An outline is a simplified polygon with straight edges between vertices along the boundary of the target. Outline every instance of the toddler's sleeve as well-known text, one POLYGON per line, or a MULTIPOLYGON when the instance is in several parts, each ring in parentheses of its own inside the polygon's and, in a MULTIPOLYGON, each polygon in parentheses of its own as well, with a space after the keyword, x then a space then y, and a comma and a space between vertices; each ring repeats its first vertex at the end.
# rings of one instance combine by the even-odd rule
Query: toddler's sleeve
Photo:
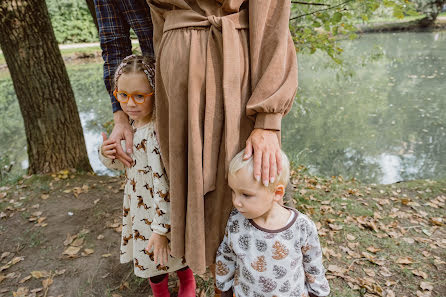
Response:
POLYGON ((247 104, 246 115, 255 119, 255 128, 269 129, 279 131, 281 127, 281 119, 291 108, 298 85, 296 51, 289 28, 290 0, 263 0, 263 1, 249 1, 249 24, 251 80, 252 94, 247 104))
POLYGON ((99 159, 108 169, 113 170, 125 170, 125 168, 123 164, 117 159, 110 159, 104 156, 101 151, 101 144, 98 148, 98 151, 99 159))
POLYGON ((171 222, 170 217, 170 206, 169 185, 167 175, 162 162, 158 143, 155 134, 154 136, 149 138, 152 145, 147 147, 148 163, 150 167, 153 181, 153 197, 155 205, 155 215, 151 225, 152 231, 160 235, 164 235, 170 232, 170 226, 171 222))
POLYGON ((302 235, 307 237, 304 244, 302 247, 303 263, 305 274, 305 283, 307 287, 309 293, 313 294, 317 296, 328 296, 330 292, 329 284, 325 276, 325 270, 322 261, 322 252, 315 224, 310 220, 308 220, 308 224, 306 230, 306 234, 302 235))
POLYGON ((217 251, 216 260, 216 268, 215 272, 216 278, 216 285, 219 290, 223 291, 222 296, 232 296, 232 289, 234 280, 234 276, 236 264, 236 256, 231 246, 230 227, 232 223, 231 217, 230 217, 227 224, 224 238, 219 247, 217 251))

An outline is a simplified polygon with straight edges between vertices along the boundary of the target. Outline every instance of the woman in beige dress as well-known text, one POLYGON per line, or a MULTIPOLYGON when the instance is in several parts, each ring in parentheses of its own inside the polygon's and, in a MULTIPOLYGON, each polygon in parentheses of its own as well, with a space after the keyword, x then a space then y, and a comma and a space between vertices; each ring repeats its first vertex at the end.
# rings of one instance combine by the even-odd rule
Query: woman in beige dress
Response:
POLYGON ((174 257, 185 257, 187 264, 197 273, 204 273, 206 266, 214 264, 216 251, 224 235, 225 224, 232 208, 231 192, 227 184, 227 167, 232 157, 246 145, 246 155, 254 154, 255 166, 254 172, 255 178, 267 184, 275 174, 279 163, 281 118, 290 110, 297 87, 297 65, 295 49, 289 29, 290 0, 148 0, 151 10, 154 32, 154 44, 157 63, 156 70, 156 118, 162 158, 169 176, 171 201, 171 252, 174 257))

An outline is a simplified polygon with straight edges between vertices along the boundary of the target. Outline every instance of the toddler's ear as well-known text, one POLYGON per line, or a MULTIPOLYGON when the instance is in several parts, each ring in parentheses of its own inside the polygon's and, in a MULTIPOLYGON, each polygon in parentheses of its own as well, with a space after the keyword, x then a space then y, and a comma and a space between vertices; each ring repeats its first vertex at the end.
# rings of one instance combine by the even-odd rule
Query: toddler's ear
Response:
POLYGON ((275 187, 274 194, 274 200, 277 202, 279 202, 283 201, 284 193, 285 195, 285 186, 281 184, 279 184, 275 187))

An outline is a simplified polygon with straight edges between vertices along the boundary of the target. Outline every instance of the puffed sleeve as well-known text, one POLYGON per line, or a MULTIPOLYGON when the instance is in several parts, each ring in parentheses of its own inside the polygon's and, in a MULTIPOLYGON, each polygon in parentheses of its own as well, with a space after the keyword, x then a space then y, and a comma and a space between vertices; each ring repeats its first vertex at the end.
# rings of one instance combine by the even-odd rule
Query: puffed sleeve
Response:
POLYGON ((236 256, 234 252, 231 247, 230 238, 230 225, 232 224, 231 215, 226 226, 225 235, 217 251, 216 258, 216 268, 215 272, 216 280, 216 285, 219 290, 223 291, 221 296, 232 296, 232 289, 234 281, 234 276, 236 265, 236 256))
POLYGON ((170 206, 169 185, 166 172, 163 165, 158 144, 155 133, 154 132, 148 140, 148 145, 147 149, 148 159, 148 163, 151 170, 153 185, 153 197, 155 205, 155 213, 153 221, 151 225, 152 231, 160 235, 164 235, 170 232, 170 226, 171 222, 170 217, 170 206))
MULTIPOLYGON (((108 169, 115 170, 124 170, 125 168, 123 164, 117 159, 110 159, 104 156, 101 151, 101 144, 98 148, 98 151, 99 159, 108 169)), ((124 146, 125 148, 125 145, 124 146)))
POLYGON ((280 131, 281 127, 281 119, 291 108, 297 89, 298 78, 297 73, 297 61, 295 48, 289 28, 290 0, 257 0, 249 2, 249 25, 251 76, 252 94, 247 104, 246 111, 248 116, 255 118, 255 128, 260 128, 280 131))
POLYGON ((301 249, 303 257, 303 265, 305 273, 305 284, 308 290, 308 292, 317 296, 328 296, 330 292, 329 284, 325 276, 325 270, 322 261, 322 252, 315 224, 311 220, 310 219, 306 229, 306 239, 304 244, 301 249))

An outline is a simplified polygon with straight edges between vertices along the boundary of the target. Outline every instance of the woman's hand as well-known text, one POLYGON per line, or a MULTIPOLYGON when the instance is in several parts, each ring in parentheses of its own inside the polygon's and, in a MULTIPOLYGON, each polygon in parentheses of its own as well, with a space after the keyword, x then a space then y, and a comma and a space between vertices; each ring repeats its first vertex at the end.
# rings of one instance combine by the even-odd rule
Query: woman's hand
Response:
POLYGON ((117 143, 121 144, 121 140, 125 140, 126 146, 126 151, 125 153, 120 145, 116 145, 116 158, 122 162, 124 166, 129 167, 132 165, 133 161, 131 157, 128 154, 132 153, 133 141, 133 131, 128 121, 128 116, 122 111, 118 111, 114 113, 114 124, 115 124, 109 139, 113 140, 117 143))
POLYGON ((253 158, 254 166, 254 178, 258 181, 262 180, 263 184, 267 187, 270 182, 274 182, 276 177, 282 170, 280 147, 276 131, 261 129, 254 129, 246 142, 246 146, 244 154, 244 158, 245 160, 249 158, 254 154, 253 158))
POLYGON ((155 233, 152 233, 145 251, 149 252, 153 247, 154 258, 155 264, 160 264, 163 266, 167 265, 168 260, 168 256, 170 253, 170 249, 168 245, 168 240, 166 236, 155 233))
POLYGON ((107 135, 103 132, 102 131, 103 142, 101 146, 101 154, 107 158, 111 159, 115 159, 116 157, 116 143, 115 141, 111 139, 107 139, 107 135))

